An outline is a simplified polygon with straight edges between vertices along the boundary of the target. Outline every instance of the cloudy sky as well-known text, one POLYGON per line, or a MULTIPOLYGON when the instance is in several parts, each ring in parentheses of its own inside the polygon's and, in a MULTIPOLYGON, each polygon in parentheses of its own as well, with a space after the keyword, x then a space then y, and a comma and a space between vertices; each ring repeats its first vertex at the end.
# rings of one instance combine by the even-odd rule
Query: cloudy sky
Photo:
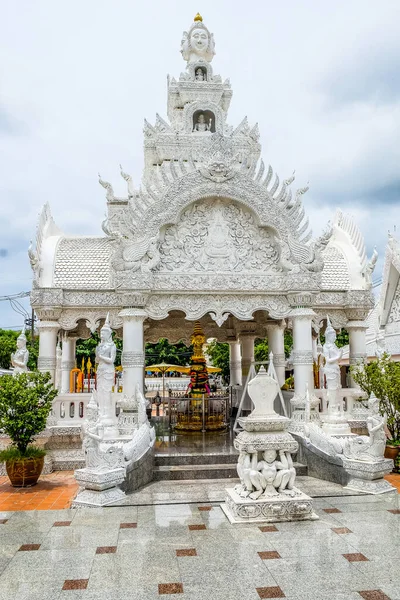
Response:
MULTIPOLYGON (((355 217, 365 237, 369 254, 376 244, 381 256, 375 275, 379 277, 388 229, 400 224, 400 0, 285 0, 253 0, 247 3, 237 0, 153 0, 149 2, 130 0, 14 0, 0 0, 2 18, 0 88, 0 296, 31 289, 31 274, 26 251, 35 230, 40 207, 49 200, 56 224, 67 233, 98 234, 105 209, 105 191, 98 185, 97 172, 113 183, 116 195, 125 193, 124 183, 119 174, 120 162, 139 184, 142 168, 143 118, 153 122, 157 111, 166 119, 166 74, 178 76, 185 66, 179 51, 182 31, 188 29, 198 9, 215 37, 217 54, 213 62, 214 72, 230 78, 234 93, 228 122, 235 126, 247 115, 250 123, 259 122, 264 159, 285 179, 296 169, 296 186, 311 185, 304 201, 315 234, 319 234, 338 206, 355 217)), ((0 302, 0 327, 17 326, 22 321, 7 302, 0 302)))

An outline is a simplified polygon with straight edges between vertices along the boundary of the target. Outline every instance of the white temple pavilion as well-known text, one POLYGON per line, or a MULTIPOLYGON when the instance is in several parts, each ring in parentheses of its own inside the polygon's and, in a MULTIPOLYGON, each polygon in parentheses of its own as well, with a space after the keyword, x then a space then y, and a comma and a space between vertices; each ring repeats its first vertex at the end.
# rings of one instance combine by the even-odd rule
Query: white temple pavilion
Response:
POLYGON ((34 275, 31 303, 40 321, 39 371, 49 371, 55 377, 57 336, 62 337, 61 392, 69 392, 69 374, 74 365, 76 339, 87 338, 102 325, 109 312, 111 326, 123 340, 124 394, 133 394, 137 383, 143 388, 144 344, 165 337, 171 342, 190 339, 194 320, 200 320, 205 336, 231 344, 231 384, 241 384, 254 358, 254 339, 267 336, 281 385, 285 377, 284 328, 293 329, 295 397, 303 400, 307 386, 312 393, 316 336, 328 313, 334 328, 347 327, 350 337, 350 363, 366 356, 366 319, 372 307, 371 279, 375 258, 368 262, 361 233, 349 217, 339 212, 321 237, 314 239, 301 201, 308 188, 296 189, 294 175, 277 176, 261 157, 258 125, 249 125, 246 116, 237 126, 229 123, 229 107, 232 95, 231 81, 214 72, 212 64, 215 52, 213 36, 198 14, 183 38, 181 50, 186 69, 177 77, 168 77, 167 119, 157 115, 154 124, 144 123, 144 170, 141 184, 136 185, 127 173, 120 171, 127 184, 126 197, 116 197, 111 184, 99 178, 106 191, 107 218, 102 222, 102 236, 73 236, 63 233, 54 223, 48 203, 41 212, 35 244, 29 253, 34 275))

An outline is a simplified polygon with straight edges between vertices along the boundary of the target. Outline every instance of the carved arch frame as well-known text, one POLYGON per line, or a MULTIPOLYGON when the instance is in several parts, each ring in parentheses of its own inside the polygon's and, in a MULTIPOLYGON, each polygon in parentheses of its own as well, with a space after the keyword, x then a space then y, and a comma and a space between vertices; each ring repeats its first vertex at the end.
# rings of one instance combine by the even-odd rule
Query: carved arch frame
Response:
POLYGON ((220 106, 213 102, 205 100, 199 100, 188 104, 187 103, 183 111, 184 132, 190 134, 193 130, 193 121, 194 113, 198 111, 210 111, 214 114, 215 122, 215 132, 223 134, 225 125, 225 115, 220 106))

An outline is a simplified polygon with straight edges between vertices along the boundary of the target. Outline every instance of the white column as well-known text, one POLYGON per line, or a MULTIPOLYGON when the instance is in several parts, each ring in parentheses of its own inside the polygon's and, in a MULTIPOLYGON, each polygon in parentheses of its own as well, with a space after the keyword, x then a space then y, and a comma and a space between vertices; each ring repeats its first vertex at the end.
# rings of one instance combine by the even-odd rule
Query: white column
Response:
POLYGON ((285 323, 276 322, 267 323, 266 330, 267 328, 268 345, 269 351, 273 353, 273 360, 279 384, 281 387, 285 382, 285 364, 284 339, 285 323))
POLYGON ((254 341, 257 336, 250 334, 245 334, 241 333, 240 336, 241 352, 242 358, 241 362, 242 376, 242 385, 245 385, 248 373, 249 373, 251 363, 254 362, 254 341))
POLYGON ((293 354, 294 376, 295 396, 304 398, 307 384, 311 396, 314 390, 313 367, 313 353, 312 330, 312 319, 315 314, 314 311, 308 308, 295 308, 290 314, 293 326, 293 354))
POLYGON ((75 366, 75 362, 76 342, 77 338, 72 338, 65 335, 62 339, 62 350, 61 373, 61 393, 68 393, 70 390, 70 372, 75 366))
MULTIPOLYGON (((368 327, 365 321, 349 321, 346 326, 349 333, 349 364, 351 366, 363 361, 366 357, 366 331, 368 327)), ((350 376, 349 381, 350 387, 358 387, 350 376)))
POLYGON ((119 314, 123 320, 123 349, 121 363, 123 370, 123 392, 129 396, 133 396, 138 383, 142 394, 144 390, 144 364, 145 360, 144 353, 144 330, 143 325, 144 321, 147 317, 146 311, 139 308, 128 308, 122 310, 119 314))
POLYGON ((54 384, 55 379, 56 359, 57 333, 60 327, 59 323, 54 321, 41 321, 39 325, 39 345, 38 368, 39 372, 49 372, 51 375, 51 379, 54 384))
MULTIPOLYGON (((247 377, 250 369, 251 363, 254 362, 254 341, 256 338, 256 336, 250 333, 240 333, 239 340, 240 338, 242 361, 241 360, 242 378, 242 386, 244 387, 246 384, 247 377)), ((251 400, 248 394, 246 393, 242 407, 242 410, 246 411, 250 411, 254 408, 251 400)))
POLYGON ((229 341, 229 354, 230 376, 230 386, 242 386, 242 370, 241 353, 240 342, 236 340, 234 341, 229 341))

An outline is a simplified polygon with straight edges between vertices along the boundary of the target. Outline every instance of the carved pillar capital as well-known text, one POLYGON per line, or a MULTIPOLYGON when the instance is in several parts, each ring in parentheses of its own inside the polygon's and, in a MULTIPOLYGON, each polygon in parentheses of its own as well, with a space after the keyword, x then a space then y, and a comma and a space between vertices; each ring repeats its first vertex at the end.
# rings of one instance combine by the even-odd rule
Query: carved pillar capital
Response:
POLYGON ((125 321, 132 320, 140 321, 144 321, 148 316, 147 312, 144 309, 140 308, 125 308, 119 312, 119 316, 125 321))

